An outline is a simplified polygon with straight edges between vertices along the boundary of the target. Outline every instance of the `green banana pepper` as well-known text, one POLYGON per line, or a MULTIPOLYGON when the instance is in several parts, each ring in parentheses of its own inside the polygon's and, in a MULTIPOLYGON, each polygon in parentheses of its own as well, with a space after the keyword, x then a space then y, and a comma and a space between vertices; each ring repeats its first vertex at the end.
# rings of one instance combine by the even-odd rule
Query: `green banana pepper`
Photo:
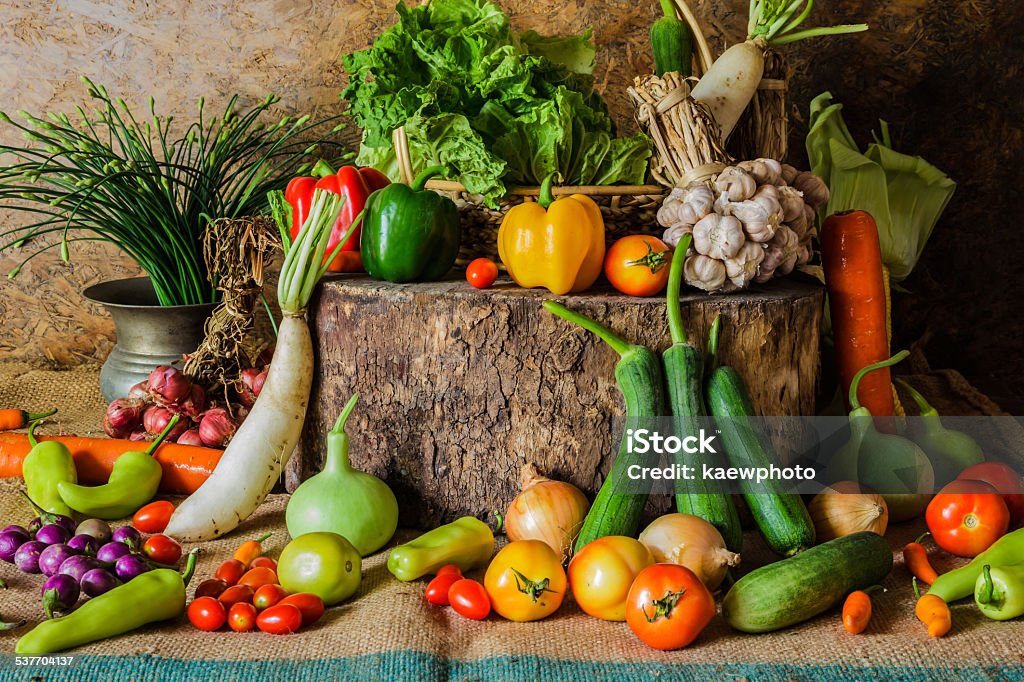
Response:
POLYGON ((1024 566, 1019 565, 996 567, 985 564, 975 586, 975 601, 982 613, 993 620, 1009 620, 1024 615, 1024 566))
POLYGON ((184 575, 173 569, 157 569, 141 574, 130 581, 86 602, 68 615, 42 622, 18 640, 14 651, 20 655, 42 655, 61 651, 126 633, 148 624, 178 617, 184 613, 186 602, 186 587, 195 569, 197 548, 188 555, 184 575))
POLYGON ((39 422, 33 420, 28 431, 28 438, 31 448, 22 463, 22 471, 28 497, 33 503, 46 512, 68 516, 72 515, 72 510, 59 493, 60 484, 77 484, 77 473, 71 451, 63 444, 53 440, 40 443, 36 440, 34 432, 39 422))
POLYGON ((434 166, 423 171, 410 186, 396 183, 375 191, 368 198, 365 205, 361 241, 361 253, 364 266, 369 276, 393 282, 434 281, 442 278, 450 271, 457 257, 461 236, 458 209, 452 200, 424 188, 427 180, 445 169, 441 166, 434 166))
POLYGON ((494 537, 490 528, 476 517, 466 516, 430 531, 409 542, 394 548, 387 559, 388 570, 400 581, 410 581, 426 575, 435 573, 441 566, 452 563, 464 571, 487 564, 494 550, 494 537))
POLYGON ((179 415, 174 415, 158 438, 153 441, 145 451, 135 451, 122 454, 115 460, 107 484, 91 487, 81 486, 74 482, 62 481, 56 485, 60 496, 69 507, 89 517, 111 520, 128 517, 151 500, 156 493, 162 477, 162 467, 152 455, 178 421, 179 415))
POLYGON ((969 563, 962 567, 941 575, 929 589, 929 594, 935 594, 948 603, 968 597, 974 592, 977 580, 983 573, 984 566, 1024 566, 1024 529, 1019 529, 1003 536, 984 552, 980 554, 969 563))

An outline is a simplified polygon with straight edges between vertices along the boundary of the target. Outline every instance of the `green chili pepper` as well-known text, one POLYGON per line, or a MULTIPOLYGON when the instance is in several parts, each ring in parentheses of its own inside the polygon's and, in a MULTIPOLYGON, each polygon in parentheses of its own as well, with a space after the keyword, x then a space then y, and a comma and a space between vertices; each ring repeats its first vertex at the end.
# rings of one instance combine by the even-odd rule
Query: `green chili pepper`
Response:
POLYGON ((184 574, 169 568, 156 569, 139 575, 130 581, 86 602, 71 614, 42 622, 18 640, 15 650, 18 655, 41 655, 61 651, 126 633, 147 624, 179 617, 184 613, 186 601, 186 587, 195 569, 197 548, 189 554, 184 574))
POLYGON ((117 519, 128 517, 151 500, 156 493, 162 477, 162 466, 151 455, 178 421, 179 415, 174 415, 158 438, 152 442, 147 450, 124 453, 115 460, 107 484, 91 487, 82 486, 72 482, 60 482, 57 486, 60 496, 69 507, 89 517, 104 519, 117 519))
POLYGON ((985 564, 982 573, 975 585, 975 602, 983 614, 994 620, 1009 620, 1024 615, 1024 566, 1020 565, 996 567, 985 564))
POLYGON ((72 455, 69 449, 62 443, 52 440, 39 443, 33 434, 40 421, 32 421, 28 433, 28 439, 31 446, 30 452, 26 455, 22 465, 22 472, 28 496, 32 502, 46 512, 68 516, 72 515, 72 510, 61 497, 59 490, 61 484, 76 484, 77 474, 72 455))
POLYGON ((441 566, 452 563, 464 571, 486 564, 494 551, 494 539, 492 531, 485 523, 474 517, 466 516, 430 531, 409 542, 394 548, 387 559, 388 570, 400 581, 411 581, 428 574, 435 573, 441 566))
POLYGON ((1024 529, 1019 529, 1003 536, 984 552, 976 557, 967 565, 941 575, 931 586, 928 594, 935 594, 948 603, 970 596, 974 592, 977 580, 983 573, 984 566, 1024 566, 1024 529))

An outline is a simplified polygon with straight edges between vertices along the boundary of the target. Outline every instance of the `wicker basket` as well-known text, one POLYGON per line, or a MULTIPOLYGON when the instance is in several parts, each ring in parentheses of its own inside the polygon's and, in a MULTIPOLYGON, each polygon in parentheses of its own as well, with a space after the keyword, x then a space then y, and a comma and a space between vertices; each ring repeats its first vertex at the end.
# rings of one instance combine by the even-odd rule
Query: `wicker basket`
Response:
MULTIPOLYGON (((540 192, 540 187, 514 187, 501 199, 499 208, 493 209, 485 205, 480 196, 470 193, 461 183, 442 180, 429 180, 425 187, 451 197, 460 211, 462 230, 462 240, 456 264, 462 266, 479 257, 489 257, 501 266, 497 248, 497 232, 509 208, 527 201, 535 201, 540 192)), ((604 220, 606 240, 608 244, 627 234, 641 234, 660 235, 663 230, 657 223, 656 214, 665 196, 663 186, 656 185, 554 186, 552 192, 556 197, 560 195, 581 194, 588 196, 599 206, 604 220)), ((404 129, 400 127, 394 131, 393 141, 402 181, 410 185, 413 178, 412 165, 404 129)))

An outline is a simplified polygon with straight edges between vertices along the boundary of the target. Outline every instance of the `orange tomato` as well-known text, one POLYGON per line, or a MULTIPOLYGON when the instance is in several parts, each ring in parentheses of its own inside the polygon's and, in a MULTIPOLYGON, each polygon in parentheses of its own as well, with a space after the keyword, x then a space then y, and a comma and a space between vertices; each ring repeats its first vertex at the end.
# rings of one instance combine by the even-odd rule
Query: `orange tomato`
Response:
POLYGON ((277 584, 279 583, 278 577, 275 571, 269 568, 263 567, 256 567, 248 570, 238 581, 238 585, 247 585, 255 589, 264 585, 277 584))
POLYGON ((689 645, 711 621, 716 611, 714 599, 697 575, 685 567, 673 564, 655 564, 640 572, 629 591, 626 609, 626 622, 639 639, 653 648, 663 650, 675 650, 689 645))
POLYGON ((974 557, 987 549, 1009 529, 1010 514, 1005 502, 991 485, 980 481, 958 479, 945 486, 931 501, 926 510, 926 523, 937 545, 945 551, 964 557, 974 557))
POLYGON ((629 590, 637 575, 655 562, 649 550, 636 539, 623 536, 606 536, 588 543, 573 557, 568 566, 568 580, 575 600, 582 610, 591 616, 612 621, 624 621, 629 590))
POLYGON ((664 289, 668 280, 672 253, 669 246, 656 237, 644 235, 629 235, 616 241, 606 253, 603 272, 611 284, 620 292, 634 296, 654 296, 664 289))
POLYGON ((236 585, 226 589, 216 598, 227 607, 229 607, 237 603, 251 603, 254 596, 254 589, 247 585, 236 585))
POLYGON ((567 580, 560 556, 547 544, 538 540, 512 541, 499 551, 488 566, 484 579, 485 589, 495 611, 508 620, 523 622, 542 619, 554 613, 562 603, 566 592, 567 580))

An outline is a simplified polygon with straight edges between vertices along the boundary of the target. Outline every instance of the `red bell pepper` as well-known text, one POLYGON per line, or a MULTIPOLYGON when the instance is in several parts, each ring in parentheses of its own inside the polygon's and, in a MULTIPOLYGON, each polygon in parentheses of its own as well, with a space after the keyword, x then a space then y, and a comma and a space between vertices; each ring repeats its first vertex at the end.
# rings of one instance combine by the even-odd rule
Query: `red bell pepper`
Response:
MULTIPOLYGON (((295 239, 310 210, 314 189, 323 189, 346 198, 334 228, 327 246, 328 253, 334 249, 362 210, 369 195, 374 191, 390 184, 390 180, 382 173, 372 168, 357 168, 353 166, 344 166, 336 172, 322 159, 313 169, 314 177, 295 177, 289 183, 285 191, 285 199, 291 205, 293 218, 291 237, 295 239)), ((341 251, 328 267, 329 272, 359 272, 363 270, 360 256, 360 234, 361 226, 357 226, 343 246, 341 251)))

